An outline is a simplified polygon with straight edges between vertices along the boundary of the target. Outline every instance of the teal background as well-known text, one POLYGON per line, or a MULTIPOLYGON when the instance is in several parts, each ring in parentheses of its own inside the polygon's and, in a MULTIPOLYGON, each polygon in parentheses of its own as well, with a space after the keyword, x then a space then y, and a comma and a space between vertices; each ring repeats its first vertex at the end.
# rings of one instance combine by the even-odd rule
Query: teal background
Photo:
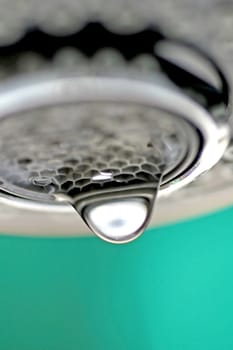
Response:
POLYGON ((233 228, 232 224, 233 208, 229 208, 220 212, 193 220, 148 231, 141 238, 130 244, 122 246, 114 246, 92 237, 84 238, 50 239, 9 237, 4 235, 0 237, 0 350, 126 350, 179 350, 224 350, 233 349, 233 228))

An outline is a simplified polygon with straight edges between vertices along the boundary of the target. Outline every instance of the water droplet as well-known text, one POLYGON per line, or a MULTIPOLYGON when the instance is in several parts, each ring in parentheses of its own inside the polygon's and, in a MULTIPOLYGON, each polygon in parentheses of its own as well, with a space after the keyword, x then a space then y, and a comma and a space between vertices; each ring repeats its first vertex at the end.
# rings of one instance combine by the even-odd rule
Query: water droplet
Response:
MULTIPOLYGON (((88 226, 96 235, 106 241, 113 243, 127 243, 139 237, 147 227, 154 206, 162 175, 162 171, 155 176, 151 175, 148 179, 148 173, 142 180, 138 175, 128 182, 122 181, 119 183, 114 176, 109 186, 101 187, 103 182, 112 177, 112 173, 103 172, 91 178, 92 183, 87 184, 82 182, 89 180, 82 178, 75 183, 75 187, 67 191, 67 196, 63 194, 55 198, 59 201, 64 201, 70 203, 88 226), (78 187, 80 180, 83 187, 78 187)), ((126 173, 122 173, 123 179, 126 173)))
MULTIPOLYGON (((88 163, 83 163, 88 159, 83 157, 77 169, 78 175, 76 179, 76 171, 71 174, 75 180, 70 180, 70 167, 62 167, 58 169, 60 176, 67 177, 66 181, 59 187, 63 194, 56 197, 56 201, 61 201, 68 202, 82 218, 89 228, 99 237, 106 241, 114 243, 126 243, 131 241, 140 236, 147 227, 154 205, 165 166, 165 159, 161 156, 159 152, 153 151, 153 158, 147 159, 151 154, 150 150, 146 154, 142 153, 132 159, 137 159, 137 162, 132 163, 125 160, 126 156, 131 156, 131 153, 126 150, 123 158, 121 153, 118 154, 118 158, 113 161, 111 155, 111 161, 108 165, 103 163, 101 164, 106 166, 99 169, 95 161, 94 164, 88 163)), ((108 153, 101 155, 101 159, 107 159, 108 153)))
POLYGON ((125 243, 131 241, 139 236, 144 231, 150 211, 150 209, 146 200, 138 197, 125 199, 106 200, 105 202, 101 202, 88 206, 83 212, 84 219, 92 230, 101 238, 107 241, 115 243, 125 243))

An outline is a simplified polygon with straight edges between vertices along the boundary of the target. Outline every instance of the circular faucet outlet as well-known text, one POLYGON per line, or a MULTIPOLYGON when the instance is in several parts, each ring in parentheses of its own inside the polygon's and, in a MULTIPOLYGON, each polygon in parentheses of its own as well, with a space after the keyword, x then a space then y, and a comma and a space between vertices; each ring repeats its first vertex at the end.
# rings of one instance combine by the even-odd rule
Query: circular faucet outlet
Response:
POLYGON ((0 171, 1 189, 13 202, 16 198, 21 199, 21 206, 36 203, 52 210, 57 206, 62 207, 62 202, 55 200, 64 194, 65 202, 73 206, 96 234, 106 240, 119 243, 127 242, 137 237, 146 228, 158 192, 166 195, 192 181, 218 161, 228 142, 228 129, 219 128, 212 116, 190 99, 172 90, 149 83, 112 78, 62 78, 26 83, 15 89, 5 90, 0 101, 1 131, 1 167, 0 171), (148 188, 152 193, 147 211, 144 195, 137 197, 137 191, 148 188), (85 203, 87 209, 80 211, 78 203, 85 203), (11 138, 12 130, 17 130, 17 139, 11 138), (94 194, 95 198, 90 205, 86 204, 94 194), (103 204, 100 197, 106 193, 106 199, 103 204), (136 217, 133 223, 132 211, 134 207, 136 217), (117 226, 120 230, 116 236, 117 226))
MULTIPOLYGON (((0 160, 1 164, 0 175, 1 201, 33 210, 46 211, 50 213, 76 211, 91 230, 104 240, 117 243, 125 243, 137 238, 149 224, 157 198, 165 197, 190 183, 217 163, 222 156, 229 141, 228 108, 228 86, 221 71, 214 61, 202 52, 187 44, 175 41, 172 43, 157 32, 152 53, 140 59, 147 69, 138 72, 138 51, 128 62, 114 58, 112 51, 105 51, 100 61, 98 54, 84 60, 79 71, 66 71, 8 81, 0 89, 0 160), (182 46, 183 54, 179 55, 182 46)), ((118 44, 123 51, 124 45, 118 44)))

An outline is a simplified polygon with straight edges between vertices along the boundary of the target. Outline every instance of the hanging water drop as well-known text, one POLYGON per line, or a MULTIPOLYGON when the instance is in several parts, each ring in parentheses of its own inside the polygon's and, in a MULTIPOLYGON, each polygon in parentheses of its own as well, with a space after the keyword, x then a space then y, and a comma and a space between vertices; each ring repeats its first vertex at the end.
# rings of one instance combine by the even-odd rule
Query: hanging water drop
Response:
POLYGON ((95 234, 104 240, 115 243, 125 243, 135 239, 145 230, 150 214, 150 205, 145 199, 138 197, 133 198, 113 199, 87 206, 83 213, 83 218, 85 221, 95 234))
POLYGON ((122 180, 119 184, 117 181, 111 181, 110 185, 103 189, 84 193, 75 197, 72 202, 73 207, 92 231, 94 233, 103 240, 113 243, 127 243, 139 237, 145 230, 149 222, 151 214, 153 210, 162 176, 162 171, 159 176, 151 181, 146 179, 141 182, 139 178, 134 184, 130 183, 126 183, 122 180))

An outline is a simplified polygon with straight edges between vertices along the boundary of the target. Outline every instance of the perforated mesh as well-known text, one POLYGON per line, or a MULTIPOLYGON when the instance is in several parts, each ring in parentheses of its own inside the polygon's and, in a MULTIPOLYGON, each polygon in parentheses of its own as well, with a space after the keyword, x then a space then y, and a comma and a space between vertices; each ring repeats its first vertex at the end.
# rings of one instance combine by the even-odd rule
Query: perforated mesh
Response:
POLYGON ((59 193, 65 193, 72 197, 84 192, 101 189, 134 184, 158 182, 163 171, 168 172, 177 166, 185 156, 187 151, 188 137, 186 133, 186 122, 177 122, 174 116, 170 117, 166 113, 145 107, 111 104, 86 104, 83 105, 56 107, 31 111, 2 121, 0 132, 0 178, 2 183, 1 187, 18 195, 34 198, 43 195, 47 198, 50 194, 59 193))

